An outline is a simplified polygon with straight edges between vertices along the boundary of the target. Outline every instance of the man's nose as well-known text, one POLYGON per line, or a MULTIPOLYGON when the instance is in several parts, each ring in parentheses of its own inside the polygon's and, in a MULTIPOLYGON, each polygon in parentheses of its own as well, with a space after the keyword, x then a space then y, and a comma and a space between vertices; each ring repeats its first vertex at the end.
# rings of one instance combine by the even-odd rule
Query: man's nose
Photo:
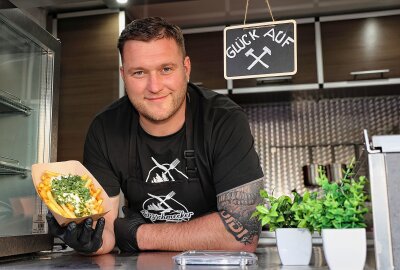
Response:
POLYGON ((162 90, 162 80, 161 75, 154 73, 152 74, 150 74, 148 82, 148 90, 151 92, 156 93, 162 90))

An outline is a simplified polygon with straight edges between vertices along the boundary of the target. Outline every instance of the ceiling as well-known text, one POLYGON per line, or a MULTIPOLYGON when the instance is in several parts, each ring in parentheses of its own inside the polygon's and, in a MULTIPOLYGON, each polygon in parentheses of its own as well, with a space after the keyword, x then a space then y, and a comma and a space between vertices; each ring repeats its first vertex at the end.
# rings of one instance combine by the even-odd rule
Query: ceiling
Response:
MULTIPOLYGON (((242 23, 244 19, 246 6, 247 1, 249 2, 247 17, 247 22, 271 21, 266 0, 176 0, 169 1, 163 0, 129 0, 127 6, 122 8, 126 10, 129 18, 138 18, 150 16, 159 16, 164 17, 170 21, 184 28, 190 27, 203 26, 238 24, 242 23)), ((268 0, 275 20, 294 18, 301 18, 372 11, 377 11, 393 9, 400 9, 400 0, 268 0)), ((86 0, 82 1, 74 0, 11 0, 17 7, 26 8, 41 8, 52 14, 79 11, 109 8, 120 8, 113 0, 86 0)))

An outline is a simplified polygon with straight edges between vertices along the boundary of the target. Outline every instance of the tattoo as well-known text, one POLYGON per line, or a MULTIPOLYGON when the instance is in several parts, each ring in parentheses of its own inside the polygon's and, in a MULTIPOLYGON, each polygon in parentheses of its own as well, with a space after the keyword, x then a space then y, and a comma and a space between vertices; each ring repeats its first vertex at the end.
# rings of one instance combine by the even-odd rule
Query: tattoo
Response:
POLYGON ((263 188, 263 178, 259 179, 217 195, 217 201, 219 214, 228 232, 229 232, 234 236, 236 240, 242 243, 247 244, 251 243, 254 237, 259 235, 261 231, 261 225, 257 218, 250 218, 255 209, 258 204, 262 203, 262 199, 258 192, 263 188))

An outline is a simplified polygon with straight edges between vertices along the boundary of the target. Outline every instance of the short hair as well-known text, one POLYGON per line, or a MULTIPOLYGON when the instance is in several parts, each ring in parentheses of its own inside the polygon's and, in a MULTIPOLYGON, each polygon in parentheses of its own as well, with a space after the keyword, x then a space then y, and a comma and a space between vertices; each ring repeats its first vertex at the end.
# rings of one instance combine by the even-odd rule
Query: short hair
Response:
POLYGON ((137 19, 128 24, 125 28, 121 33, 118 40, 118 48, 122 59, 124 44, 129 40, 146 41, 144 42, 165 38, 167 38, 175 40, 183 55, 184 58, 186 55, 184 40, 183 34, 181 29, 176 25, 172 24, 168 22, 164 19, 159 17, 147 17, 149 18, 137 19))

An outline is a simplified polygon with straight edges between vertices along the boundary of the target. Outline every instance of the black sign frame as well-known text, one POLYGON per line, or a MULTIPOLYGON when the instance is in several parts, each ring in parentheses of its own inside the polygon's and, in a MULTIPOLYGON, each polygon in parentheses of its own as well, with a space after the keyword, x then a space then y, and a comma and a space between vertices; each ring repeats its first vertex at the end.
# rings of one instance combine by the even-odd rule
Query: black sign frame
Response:
POLYGON ((266 77, 287 76, 297 74, 297 25, 295 20, 285 20, 283 21, 278 21, 250 24, 232 26, 224 28, 224 75, 225 79, 241 79, 266 77), (269 55, 270 64, 266 63, 262 58, 269 55), (279 58, 272 57, 279 54, 279 58), (268 69, 269 72, 264 72, 268 69))

